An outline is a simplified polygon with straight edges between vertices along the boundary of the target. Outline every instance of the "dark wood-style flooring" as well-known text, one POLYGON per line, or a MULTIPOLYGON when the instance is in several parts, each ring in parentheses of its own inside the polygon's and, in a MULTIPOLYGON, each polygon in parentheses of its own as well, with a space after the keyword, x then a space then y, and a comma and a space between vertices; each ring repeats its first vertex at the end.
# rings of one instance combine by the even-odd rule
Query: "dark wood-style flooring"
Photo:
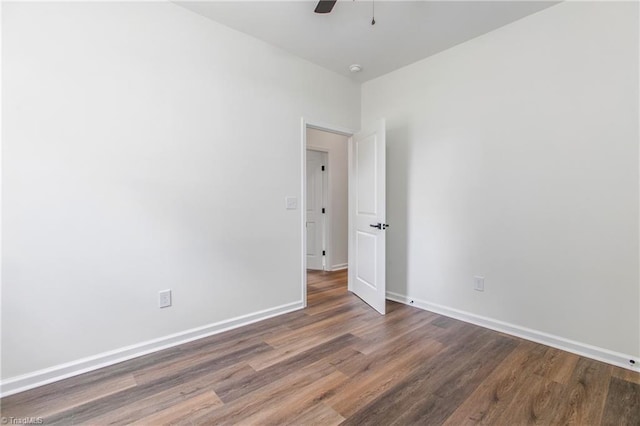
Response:
POLYGON ((177 424, 414 425, 454 425, 479 424, 504 425, 544 424, 563 425, 640 425, 640 374, 404 305, 388 302, 388 314, 382 317, 346 290, 346 271, 332 273, 310 272, 307 308, 5 398, 2 402, 2 416, 18 418, 42 416, 45 424, 177 424))

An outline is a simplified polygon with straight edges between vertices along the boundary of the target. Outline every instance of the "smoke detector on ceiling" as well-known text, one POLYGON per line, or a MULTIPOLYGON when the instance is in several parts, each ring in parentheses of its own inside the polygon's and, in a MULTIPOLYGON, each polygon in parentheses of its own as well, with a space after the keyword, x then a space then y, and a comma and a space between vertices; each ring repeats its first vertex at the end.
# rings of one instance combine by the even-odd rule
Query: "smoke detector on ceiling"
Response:
POLYGON ((358 64, 353 64, 349 66, 349 68, 350 72, 355 73, 357 73, 361 71, 362 70, 362 66, 358 64))

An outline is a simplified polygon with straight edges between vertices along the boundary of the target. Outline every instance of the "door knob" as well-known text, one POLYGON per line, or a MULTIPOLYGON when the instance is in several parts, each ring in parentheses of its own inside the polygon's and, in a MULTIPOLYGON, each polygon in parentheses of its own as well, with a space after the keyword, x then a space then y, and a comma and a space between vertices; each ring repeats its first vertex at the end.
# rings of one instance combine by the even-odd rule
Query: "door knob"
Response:
POLYGON ((387 224, 378 223, 376 224, 370 224, 370 228, 371 227, 383 230, 389 228, 389 225, 387 224))

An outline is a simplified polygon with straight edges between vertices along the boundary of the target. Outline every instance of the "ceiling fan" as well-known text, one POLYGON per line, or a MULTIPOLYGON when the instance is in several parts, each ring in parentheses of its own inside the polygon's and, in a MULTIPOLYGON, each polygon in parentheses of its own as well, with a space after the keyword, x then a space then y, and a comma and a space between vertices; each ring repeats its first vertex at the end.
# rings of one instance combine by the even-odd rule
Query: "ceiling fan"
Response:
POLYGON ((330 13, 332 10, 337 0, 320 0, 317 5, 314 11, 316 13, 323 14, 330 13))
MULTIPOLYGON (((320 14, 326 14, 331 12, 337 0, 320 0, 315 8, 314 12, 320 14)), ((374 12, 375 12, 374 6, 375 4, 375 0, 372 0, 372 18, 371 25, 375 25, 376 21, 375 20, 374 12)))

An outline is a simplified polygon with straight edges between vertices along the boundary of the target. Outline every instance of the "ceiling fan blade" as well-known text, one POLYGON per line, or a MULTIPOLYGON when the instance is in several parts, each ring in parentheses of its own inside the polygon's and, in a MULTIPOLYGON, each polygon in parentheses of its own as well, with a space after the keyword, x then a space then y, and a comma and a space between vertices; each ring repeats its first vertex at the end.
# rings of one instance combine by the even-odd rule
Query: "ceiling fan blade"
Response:
POLYGON ((320 0, 317 5, 314 11, 316 13, 323 14, 331 12, 337 0, 320 0))

